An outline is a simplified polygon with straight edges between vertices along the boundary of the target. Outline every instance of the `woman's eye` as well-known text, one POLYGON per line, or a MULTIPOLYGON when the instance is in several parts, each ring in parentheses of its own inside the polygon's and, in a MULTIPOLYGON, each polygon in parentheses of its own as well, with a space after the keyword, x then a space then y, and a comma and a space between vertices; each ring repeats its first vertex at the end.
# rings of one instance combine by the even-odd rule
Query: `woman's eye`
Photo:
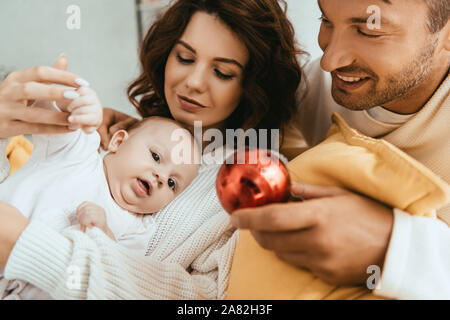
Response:
POLYGON ((194 62, 194 60, 192 59, 186 59, 181 56, 182 55, 177 54, 176 56, 178 61, 183 64, 190 64, 194 62))
POLYGON ((173 190, 175 190, 176 186, 176 184, 174 180, 170 178, 168 180, 168 186, 173 190))
POLYGON ((160 158, 159 155, 153 152, 151 152, 153 159, 158 163, 160 162, 160 158))
POLYGON ((226 80, 230 80, 234 78, 235 76, 236 75, 231 75, 225 74, 221 72, 217 69, 215 69, 215 72, 217 76, 221 79, 226 80))

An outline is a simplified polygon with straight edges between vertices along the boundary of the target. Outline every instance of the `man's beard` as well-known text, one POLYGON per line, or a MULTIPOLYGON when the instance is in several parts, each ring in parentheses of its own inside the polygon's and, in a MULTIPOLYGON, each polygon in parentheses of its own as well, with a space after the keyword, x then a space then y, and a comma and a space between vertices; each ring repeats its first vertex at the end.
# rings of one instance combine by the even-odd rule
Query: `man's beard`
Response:
POLYGON ((419 54, 416 58, 411 61, 405 68, 396 74, 387 76, 381 88, 377 88, 379 78, 371 71, 361 68, 352 66, 336 70, 343 72, 352 72, 359 71, 367 74, 371 76, 371 82, 370 87, 364 95, 358 95, 349 93, 340 89, 334 83, 332 86, 332 96, 337 103, 351 110, 365 110, 377 106, 381 106, 392 101, 406 96, 414 88, 423 83, 431 71, 432 60, 437 44, 437 39, 433 39, 419 54))

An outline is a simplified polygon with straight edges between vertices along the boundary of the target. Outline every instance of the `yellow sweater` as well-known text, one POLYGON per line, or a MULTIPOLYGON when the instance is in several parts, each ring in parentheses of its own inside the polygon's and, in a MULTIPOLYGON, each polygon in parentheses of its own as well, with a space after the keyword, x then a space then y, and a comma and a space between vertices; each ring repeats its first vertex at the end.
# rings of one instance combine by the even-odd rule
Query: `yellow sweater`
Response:
MULTIPOLYGON (((342 187, 367 195, 386 204, 414 215, 434 217, 434 210, 450 202, 450 187, 446 183, 427 168, 394 146, 384 141, 364 136, 348 126, 338 114, 333 114, 333 120, 335 124, 331 129, 328 138, 322 143, 303 153, 288 164, 288 169, 293 181, 303 181, 323 185, 330 185, 342 187)), ((260 247, 248 231, 242 231, 233 259, 227 299, 378 299, 364 286, 348 287, 336 287, 325 283, 309 272, 290 265, 278 259, 273 252, 260 247)))

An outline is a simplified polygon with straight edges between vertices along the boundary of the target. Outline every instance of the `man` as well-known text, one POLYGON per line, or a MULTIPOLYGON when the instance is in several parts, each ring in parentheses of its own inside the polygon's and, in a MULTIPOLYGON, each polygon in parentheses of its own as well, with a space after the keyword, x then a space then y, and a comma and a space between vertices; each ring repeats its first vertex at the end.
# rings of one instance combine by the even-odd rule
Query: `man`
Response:
MULTIPOLYGON (((307 94, 301 102, 298 117, 295 121, 310 146, 316 145, 324 139, 331 124, 331 114, 338 111, 351 126, 366 135, 387 140, 424 164, 450 184, 450 79, 449 75, 450 57, 450 3, 446 0, 318 0, 323 15, 318 41, 324 53, 321 59, 306 67, 307 94), (378 11, 380 15, 380 24, 376 25, 370 16, 378 11)), ((307 201, 272 205, 259 208, 239 210, 233 213, 232 222, 236 227, 250 229, 254 237, 262 246, 275 252, 277 256, 291 264, 309 269, 318 277, 331 284, 344 285, 363 284, 368 277, 367 268, 371 265, 382 267, 383 273, 375 294, 395 298, 450 298, 450 252, 447 247, 450 242, 450 205, 438 211, 438 220, 410 216, 397 209, 391 209, 361 196, 341 189, 302 184, 294 184, 293 192, 303 196, 307 201)))

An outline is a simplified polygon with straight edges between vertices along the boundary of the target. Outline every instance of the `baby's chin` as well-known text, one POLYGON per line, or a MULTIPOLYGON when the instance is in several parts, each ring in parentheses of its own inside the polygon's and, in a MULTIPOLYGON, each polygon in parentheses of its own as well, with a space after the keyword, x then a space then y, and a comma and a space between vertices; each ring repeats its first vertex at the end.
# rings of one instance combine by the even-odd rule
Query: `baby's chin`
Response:
POLYGON ((141 205, 137 203, 137 196, 136 198, 132 196, 132 190, 123 190, 119 187, 116 189, 110 189, 111 195, 114 201, 120 208, 129 212, 133 214, 142 215, 151 214, 160 210, 154 206, 145 205, 141 205))
POLYGON ((133 214, 140 215, 146 215, 155 213, 162 209, 163 207, 151 205, 141 205, 133 203, 126 202, 122 197, 121 201, 116 201, 116 202, 122 209, 127 211, 133 214))

